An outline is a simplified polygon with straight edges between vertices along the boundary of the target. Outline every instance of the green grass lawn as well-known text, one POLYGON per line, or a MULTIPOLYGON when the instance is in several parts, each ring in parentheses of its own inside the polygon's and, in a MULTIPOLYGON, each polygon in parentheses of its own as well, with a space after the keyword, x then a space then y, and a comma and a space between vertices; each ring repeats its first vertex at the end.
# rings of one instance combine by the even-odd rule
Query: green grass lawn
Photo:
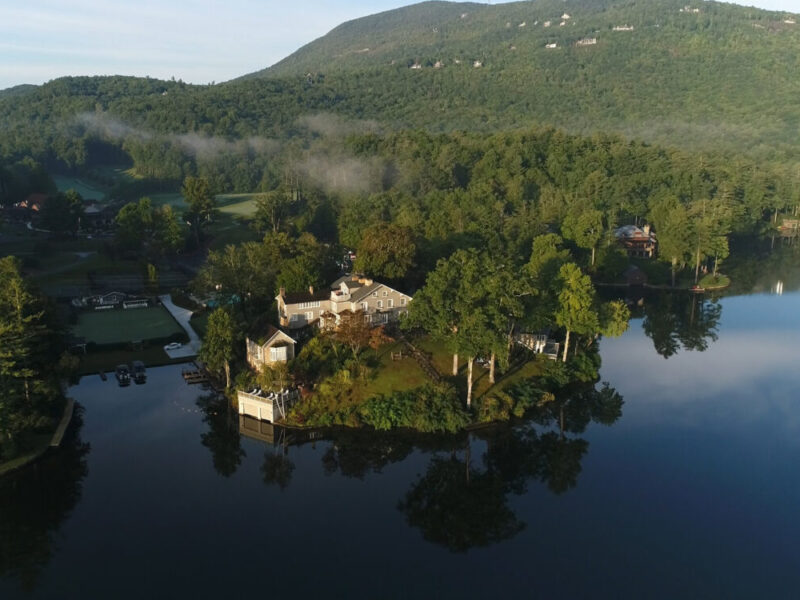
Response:
POLYGON ((708 289, 721 288, 729 286, 731 282, 730 278, 719 273, 716 277, 712 274, 707 274, 700 280, 698 284, 700 288, 708 289))
POLYGON ((106 190, 96 182, 90 181, 86 178, 78 177, 72 177, 56 175, 53 179, 59 191, 64 192, 68 190, 73 189, 79 193, 84 200, 96 200, 101 201, 105 199, 106 195, 106 190))
POLYGON ((171 335, 185 333, 181 327, 163 307, 153 307, 127 310, 119 309, 81 313, 78 319, 78 323, 73 327, 73 335, 84 338, 89 342, 104 344, 121 343, 167 337, 171 335))
POLYGON ((256 200, 259 194, 253 193, 248 194, 222 194, 215 196, 221 213, 241 217, 247 219, 252 218, 255 214, 257 209, 256 200))
POLYGON ((158 193, 156 194, 149 194, 148 196, 151 200, 153 206, 158 207, 169 205, 179 214, 188 208, 188 206, 180 193, 158 193))
MULTIPOLYGON (((473 366, 473 395, 476 400, 487 393, 500 391, 523 379, 542 375, 545 362, 532 359, 510 366, 507 372, 501 372, 500 364, 496 365, 496 381, 494 385, 489 382, 489 369, 474 363, 473 366)), ((427 337, 414 342, 417 347, 431 355, 431 359, 434 365, 444 378, 454 384, 464 394, 466 390, 467 368, 467 357, 459 355, 459 368, 457 376, 452 377, 452 364, 453 356, 442 342, 427 337)))
POLYGON ((419 387, 429 382, 427 376, 415 360, 409 356, 401 342, 396 342, 381 347, 377 352, 379 363, 376 369, 374 376, 365 383, 356 384, 360 389, 354 391, 363 400, 379 395, 388 395, 394 392, 408 390, 419 387), (392 361, 391 356, 392 351, 396 353, 403 350, 403 358, 392 361))
POLYGON ((140 360, 148 367, 185 363, 188 359, 170 359, 161 346, 150 346, 137 350, 117 350, 98 352, 79 355, 80 360, 79 371, 80 375, 94 374, 100 372, 109 372, 114 371, 116 366, 120 364, 130 365, 134 360, 140 360))

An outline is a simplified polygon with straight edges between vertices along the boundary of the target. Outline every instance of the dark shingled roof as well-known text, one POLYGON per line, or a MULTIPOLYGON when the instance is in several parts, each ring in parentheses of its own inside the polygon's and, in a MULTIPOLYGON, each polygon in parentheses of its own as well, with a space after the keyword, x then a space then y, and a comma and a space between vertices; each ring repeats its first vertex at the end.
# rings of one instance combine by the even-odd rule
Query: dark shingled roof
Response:
POLYGON ((305 302, 320 301, 328 299, 330 296, 330 290, 324 289, 319 291, 315 291, 312 295, 309 291, 285 294, 284 298, 285 304, 295 304, 305 302))

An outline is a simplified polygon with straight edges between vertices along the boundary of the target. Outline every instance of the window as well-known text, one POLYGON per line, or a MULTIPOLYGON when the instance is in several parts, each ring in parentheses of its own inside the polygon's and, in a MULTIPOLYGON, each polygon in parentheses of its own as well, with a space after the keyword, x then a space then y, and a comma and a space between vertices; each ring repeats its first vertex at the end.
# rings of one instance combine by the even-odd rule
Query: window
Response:
POLYGON ((382 293, 382 296, 385 297, 389 294, 388 293, 385 289, 382 293))
POLYGON ((373 297, 377 297, 378 293, 377 295, 377 291, 373 292, 372 295, 373 297))
POLYGON ((320 301, 313 301, 311 302, 303 302, 298 304, 298 309, 316 308, 320 307, 320 301))
POLYGON ((388 302, 388 306, 389 308, 393 308, 394 307, 394 303, 393 299, 389 299, 388 302))
POLYGON ((406 304, 406 299, 405 297, 401 297, 400 301, 400 305, 403 306, 407 305, 406 304))
POLYGON ((295 322, 298 320, 299 316, 298 314, 291 314, 289 320, 291 322, 295 322))
POLYGON ((310 311, 305 313, 306 320, 309 321, 313 320, 314 315, 313 311, 310 311))
POLYGON ((378 300, 377 303, 377 307, 379 308, 383 308, 383 302, 382 300, 378 300))
POLYGON ((270 348, 270 358, 272 362, 285 362, 287 359, 287 348, 285 345, 280 347, 274 347, 270 348))
POLYGON ((367 302, 363 302, 360 304, 361 310, 362 310, 366 312, 368 310, 368 306, 367 302))

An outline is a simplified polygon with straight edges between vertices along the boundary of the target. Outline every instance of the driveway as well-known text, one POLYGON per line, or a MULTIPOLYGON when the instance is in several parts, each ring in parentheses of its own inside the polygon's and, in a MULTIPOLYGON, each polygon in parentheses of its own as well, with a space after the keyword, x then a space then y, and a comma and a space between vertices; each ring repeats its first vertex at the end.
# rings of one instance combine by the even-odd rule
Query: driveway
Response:
POLYGON ((190 324, 190 319, 193 313, 192 311, 179 307, 172 302, 170 294, 158 296, 162 304, 170 313, 186 332, 189 337, 189 342, 178 349, 174 350, 165 350, 166 354, 172 359, 193 357, 197 355, 202 345, 201 340, 190 324))

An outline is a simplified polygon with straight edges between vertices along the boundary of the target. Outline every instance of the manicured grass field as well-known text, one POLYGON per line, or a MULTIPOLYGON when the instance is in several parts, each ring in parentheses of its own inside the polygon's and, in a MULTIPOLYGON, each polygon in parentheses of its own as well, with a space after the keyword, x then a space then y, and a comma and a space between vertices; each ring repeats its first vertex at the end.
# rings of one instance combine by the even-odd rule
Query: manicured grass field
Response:
POLYGON ((104 190, 92 182, 87 181, 81 178, 62 176, 56 175, 53 179, 59 191, 66 191, 72 189, 76 191, 86 200, 103 200, 106 194, 104 190))
POLYGON ((79 355, 80 360, 79 375, 95 374, 99 372, 109 372, 114 371, 115 367, 120 364, 130 365, 135 360, 141 360, 148 368, 152 367, 186 362, 186 358, 170 359, 161 346, 151 346, 135 350, 128 350, 124 349, 90 353, 83 355, 79 355))
POLYGON ((80 313, 77 325, 73 329, 74 335, 85 338, 89 342, 94 342, 100 344, 120 343, 166 337, 175 334, 183 333, 183 330, 164 307, 152 307, 126 310, 120 309, 80 313))
POLYGON ((249 194, 221 194, 216 197, 219 207, 221 213, 243 218, 248 219, 252 218, 255 214, 257 209, 256 202, 258 194, 253 193, 249 194))

